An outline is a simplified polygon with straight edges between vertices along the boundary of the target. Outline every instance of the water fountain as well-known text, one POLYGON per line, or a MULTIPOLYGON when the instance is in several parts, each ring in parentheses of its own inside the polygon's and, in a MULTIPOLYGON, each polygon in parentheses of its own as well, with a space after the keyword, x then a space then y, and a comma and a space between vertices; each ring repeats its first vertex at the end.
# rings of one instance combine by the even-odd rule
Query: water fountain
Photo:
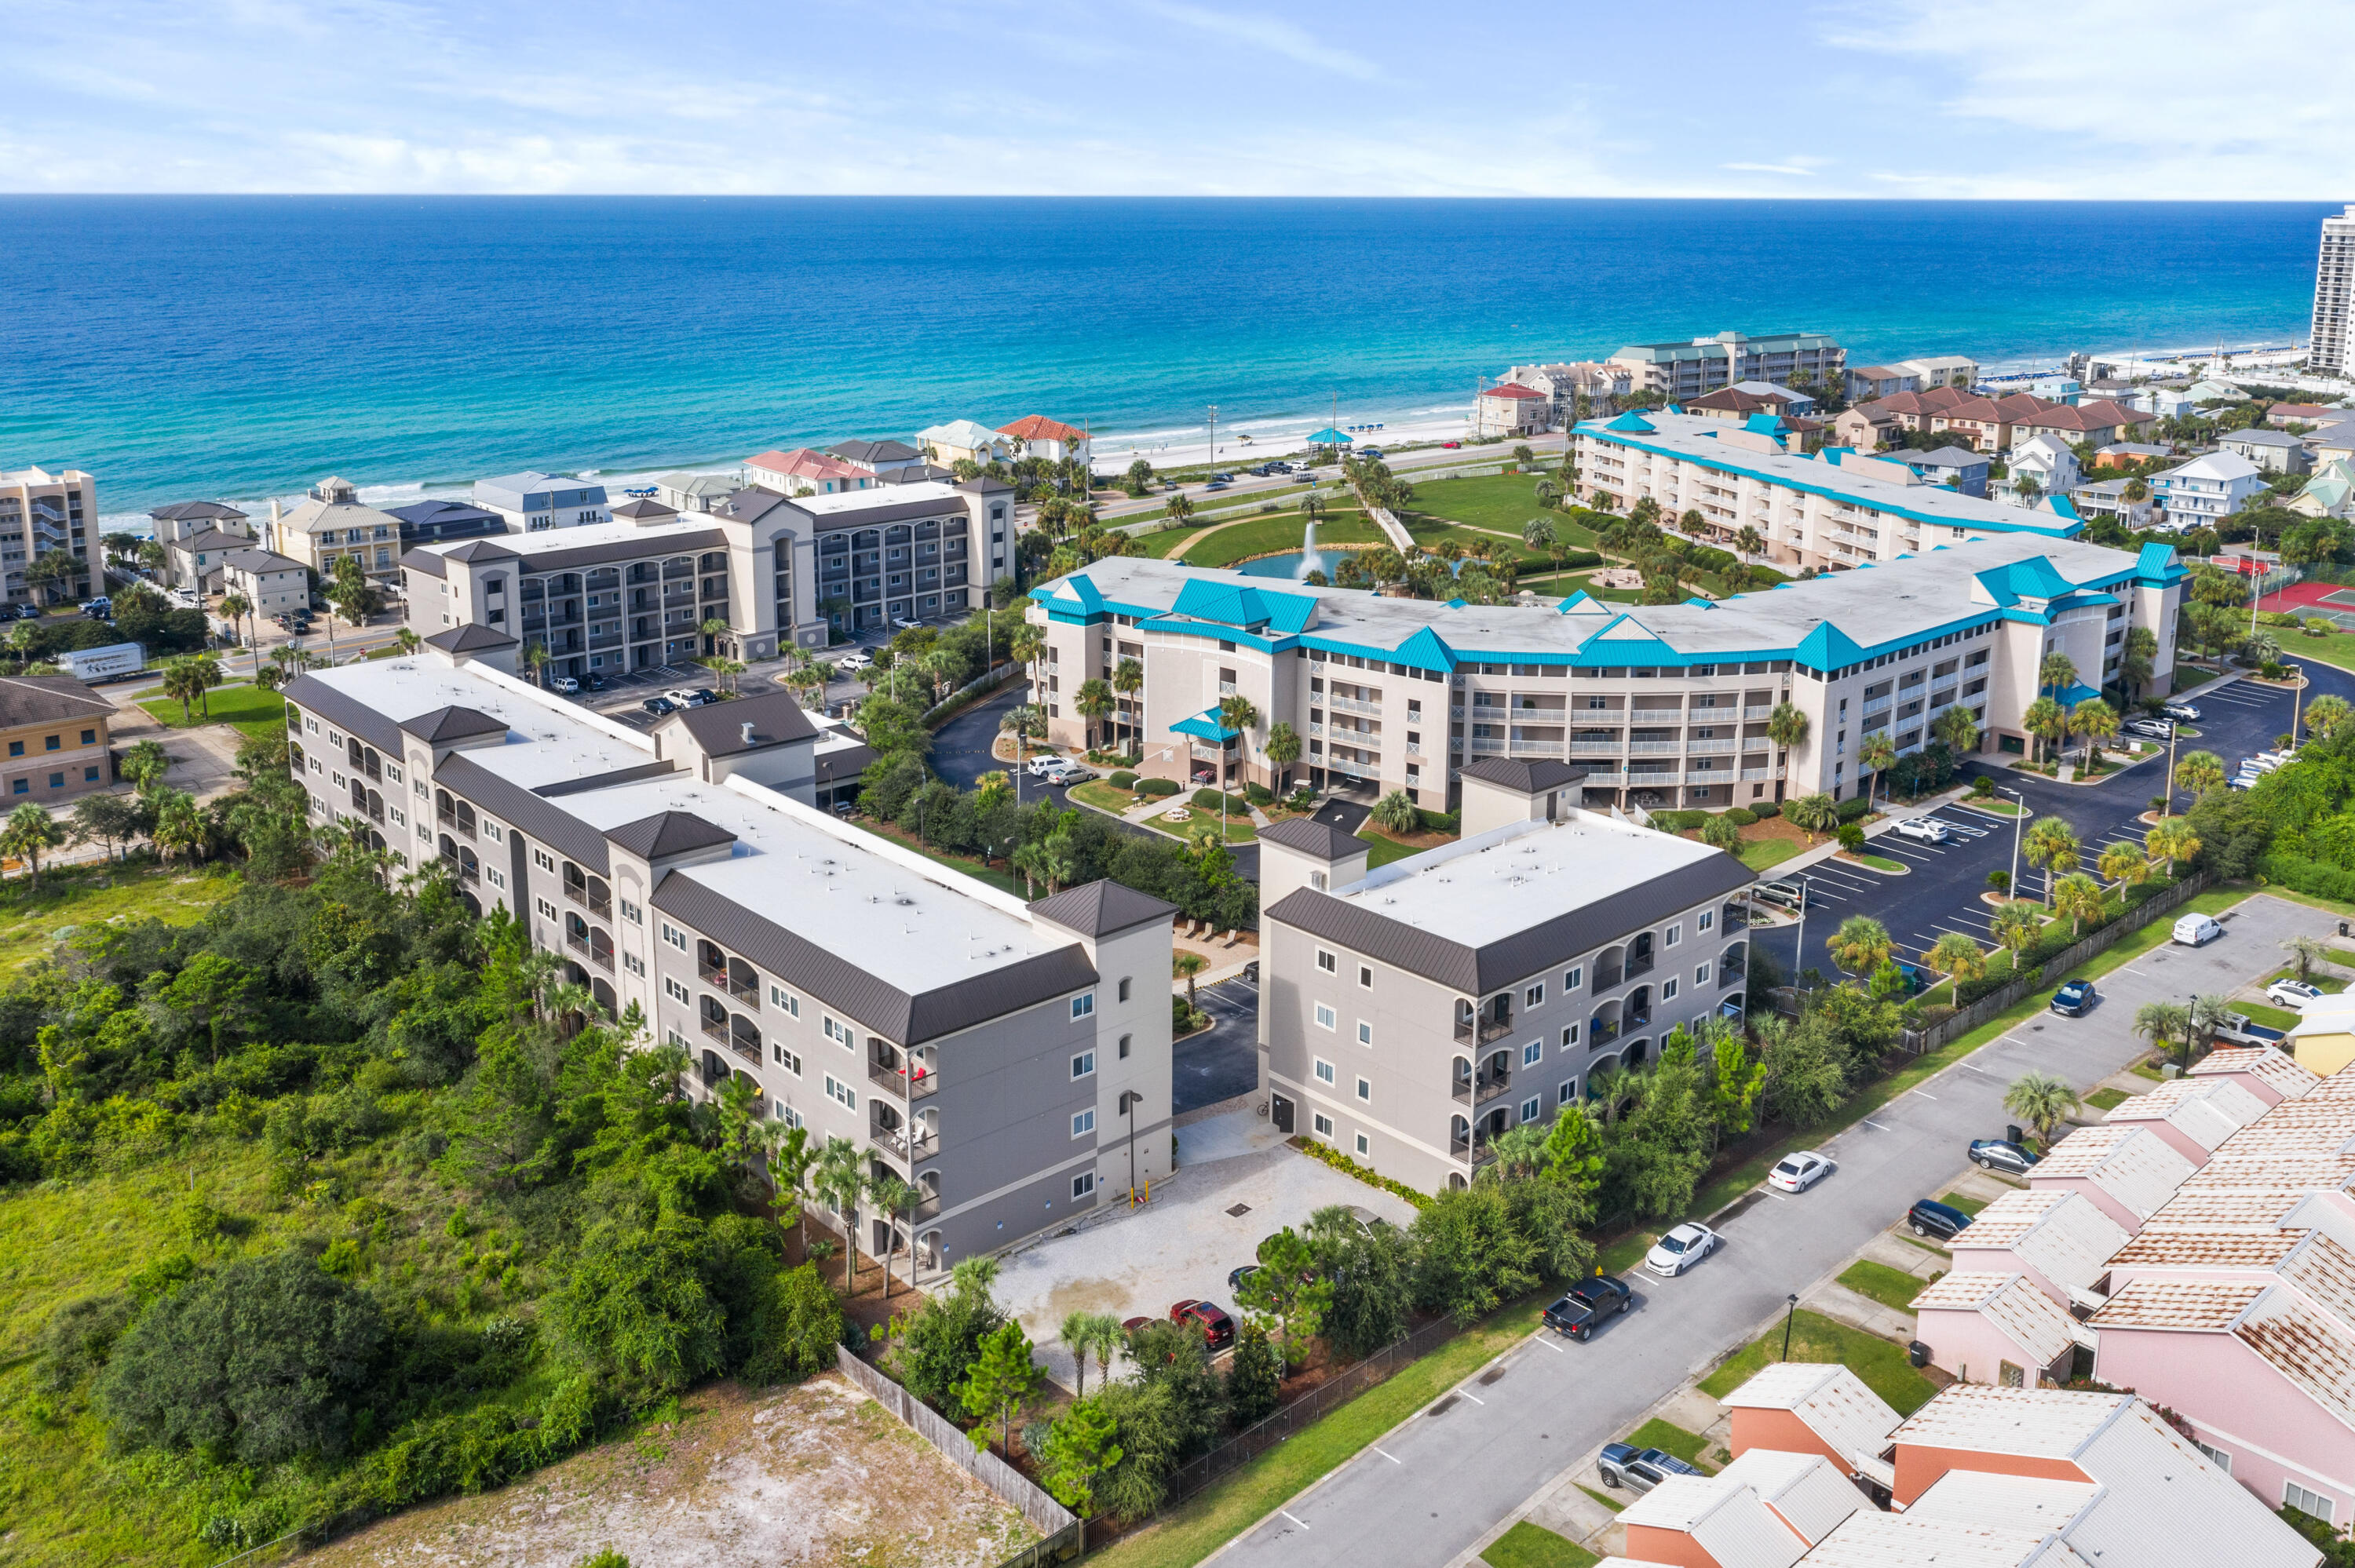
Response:
POLYGON ((1307 520, 1305 527, 1302 554, 1294 575, 1296 580, 1304 579, 1312 572, 1324 572, 1325 567, 1324 560, 1317 549, 1316 542, 1316 518, 1312 515, 1307 520))

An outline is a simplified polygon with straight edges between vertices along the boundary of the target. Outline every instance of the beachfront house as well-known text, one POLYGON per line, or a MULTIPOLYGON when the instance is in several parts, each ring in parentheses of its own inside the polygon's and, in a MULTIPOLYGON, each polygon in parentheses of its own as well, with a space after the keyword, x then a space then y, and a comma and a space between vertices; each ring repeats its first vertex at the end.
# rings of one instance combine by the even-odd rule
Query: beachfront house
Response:
POLYGON ((2298 436, 2284 430, 2254 428, 2223 433, 2218 440, 2222 450, 2245 459, 2266 472, 2296 475, 2309 471, 2312 457, 2298 436))
POLYGON ((401 521, 387 513, 357 502, 356 486, 332 476, 312 486, 304 501, 282 512, 273 499, 267 544, 273 552, 298 561, 324 579, 332 577, 340 561, 352 559, 372 581, 385 585, 396 580, 401 544, 401 521))
POLYGON ((772 450, 747 459, 745 469, 748 484, 791 496, 834 494, 869 488, 877 483, 877 474, 829 453, 803 449, 772 450))
POLYGON ((1633 376, 1627 366, 1602 362, 1578 362, 1512 366, 1503 381, 1521 385, 1543 394, 1549 400, 1548 422, 1557 428, 1597 412, 1616 412, 1621 400, 1633 391, 1633 376), (1587 406, 1582 414, 1577 406, 1579 397, 1585 397, 1587 406))
POLYGON ((1014 454, 1015 440, 975 421, 960 418, 926 429, 917 433, 916 444, 933 463, 953 468, 957 461, 969 461, 986 468, 992 462, 1008 461, 1014 454))
POLYGON ((1918 374, 1895 366, 1849 366, 1846 372, 1846 397, 1851 403, 1870 401, 1892 396, 1902 392, 1921 390, 1922 382, 1918 374))
POLYGON ((837 443, 826 450, 826 455, 884 480, 905 474, 910 470, 926 467, 926 459, 915 447, 897 440, 850 440, 837 443))
POLYGON ((2149 482, 2154 500, 2165 514, 2167 524, 2177 529, 2215 525, 2266 489, 2261 469, 2245 458, 2224 450, 2203 455, 2176 469, 2153 476, 2149 482))
POLYGON ((1044 416, 1031 415, 999 428, 998 433, 1012 442, 1014 458, 1033 457, 1056 464, 1071 458, 1084 464, 1091 461, 1090 438, 1085 431, 1044 416))
POLYGON ((1508 383, 1482 391, 1476 398, 1471 434, 1475 440, 1509 439, 1543 430, 1550 403, 1542 394, 1516 383, 1508 383))
POLYGON ((2082 479, 2074 452, 2065 442, 2051 433, 2042 433, 2014 446, 2009 457, 2009 477, 2005 483, 2015 497, 2026 504, 2044 496, 2065 495, 2076 490, 2082 479))
POLYGON ((1946 355, 1923 356, 1897 362, 1893 367, 1917 377, 1922 390, 1933 387, 1966 388, 1977 382, 1980 371, 1977 363, 1967 356, 1946 355))
POLYGON ((657 482, 657 498, 678 512, 711 512, 744 485, 741 477, 734 473, 698 473, 683 471, 664 475, 657 482))
POLYGON ((570 476, 532 471, 475 482, 473 496, 474 504, 501 515, 509 532, 523 533, 601 524, 611 520, 604 486, 570 476))

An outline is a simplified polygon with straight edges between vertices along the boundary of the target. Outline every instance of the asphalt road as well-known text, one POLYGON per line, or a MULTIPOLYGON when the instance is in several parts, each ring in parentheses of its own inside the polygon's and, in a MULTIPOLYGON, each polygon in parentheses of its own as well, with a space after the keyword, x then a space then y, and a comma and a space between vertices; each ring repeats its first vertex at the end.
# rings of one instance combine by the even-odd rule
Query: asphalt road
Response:
MULTIPOLYGON (((2112 775, 2096 785, 2078 787, 2008 768, 1969 764, 1964 774, 1985 773, 2022 797, 2029 810, 2019 822, 1954 806, 1927 812, 1950 826, 1953 842, 1936 846, 1881 831, 1871 838, 1871 851, 1908 864, 1907 875, 1888 876, 1834 860, 1808 867, 1809 898, 1803 963, 1838 978, 1826 944, 1843 919, 1861 914, 1882 921, 1905 959, 1915 959, 1947 931, 1962 931, 1985 948, 1993 947, 1989 907, 1981 901, 1988 872, 2013 870, 2013 841, 2027 821, 2050 814, 2062 815, 2078 830, 2083 869, 2090 872, 2105 849, 2116 841, 2141 845, 2147 829, 2137 818, 2165 787, 2164 758, 2112 775)), ((2271 747, 2291 724, 2292 694, 2234 680, 2192 699, 2202 712, 2199 738, 2179 741, 2178 756, 2198 749, 2212 750, 2232 772, 2242 758, 2271 747)), ((1758 930, 1754 938, 1787 976, 1794 972, 1801 929, 1794 925, 1758 930)), ((2355 676, 2329 666, 2310 662, 2306 700, 2330 692, 2355 702, 2355 676)), ((2020 890, 2026 896, 2044 896, 2044 875, 2021 857, 2017 865, 2020 890)))
POLYGON ((1256 1051, 1257 986, 1240 978, 1197 989, 1197 1004, 1215 1020, 1211 1029, 1178 1044, 1173 1050, 1173 1113, 1179 1114, 1251 1092, 1258 1086, 1256 1051))
POLYGON ((1917 1197, 1941 1194, 1965 1165, 1969 1139, 2003 1133, 2003 1087, 2030 1068, 2061 1073, 2082 1088, 2126 1065, 2147 1049, 2129 1029, 2141 1002, 2229 990, 2278 962, 2283 936, 2328 928, 2321 914, 2262 897, 2228 922, 2226 937, 2200 950, 2163 946, 2104 980, 2105 1000, 2083 1019, 2033 1019, 1819 1147, 1838 1163, 1835 1174, 1804 1194, 1787 1197, 1759 1190, 1717 1224, 1727 1244, 1689 1275, 1675 1280, 1632 1277, 1637 1307, 1580 1345, 1542 1331, 1403 1425, 1220 1554, 1221 1564, 1296 1568, 1359 1568, 1368 1563, 1444 1564, 1601 1443, 1623 1436, 1658 1398, 1776 1319, 1790 1295, 1836 1269, 1917 1197))

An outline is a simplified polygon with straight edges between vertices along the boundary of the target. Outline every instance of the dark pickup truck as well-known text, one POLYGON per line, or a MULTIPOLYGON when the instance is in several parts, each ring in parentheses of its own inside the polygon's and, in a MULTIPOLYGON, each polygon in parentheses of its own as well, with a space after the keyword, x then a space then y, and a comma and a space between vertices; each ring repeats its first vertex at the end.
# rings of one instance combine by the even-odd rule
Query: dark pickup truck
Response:
POLYGON ((1544 1311, 1543 1319, 1547 1327, 1574 1340, 1584 1341, 1599 1324, 1628 1308, 1632 1294, 1626 1283, 1613 1276, 1597 1276, 1581 1281, 1544 1311))

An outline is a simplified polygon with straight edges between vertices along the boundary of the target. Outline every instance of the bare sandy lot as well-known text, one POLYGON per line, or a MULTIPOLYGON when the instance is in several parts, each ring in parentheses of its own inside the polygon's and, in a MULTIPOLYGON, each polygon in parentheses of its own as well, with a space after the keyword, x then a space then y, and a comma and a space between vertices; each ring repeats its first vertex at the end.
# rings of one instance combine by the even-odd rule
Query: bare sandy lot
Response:
POLYGON ((320 1567, 566 1568, 608 1546, 623 1553, 634 1568, 989 1568, 1036 1538, 1017 1512, 842 1378, 830 1373, 780 1393, 751 1397, 731 1385, 698 1393, 672 1428, 592 1449, 502 1490, 423 1508, 389 1519, 300 1560, 320 1567))

